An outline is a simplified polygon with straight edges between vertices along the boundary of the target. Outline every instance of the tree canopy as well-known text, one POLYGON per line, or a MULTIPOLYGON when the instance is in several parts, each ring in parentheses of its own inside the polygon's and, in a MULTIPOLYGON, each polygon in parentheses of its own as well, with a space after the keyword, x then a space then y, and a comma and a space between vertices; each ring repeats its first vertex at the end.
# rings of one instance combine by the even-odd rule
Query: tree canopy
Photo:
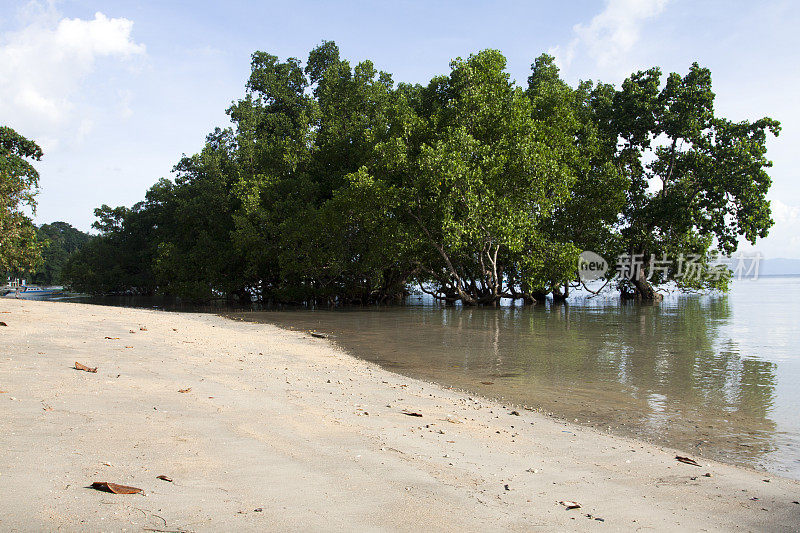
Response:
POLYGON ((535 302, 548 294, 563 299, 574 282, 580 251, 591 250, 610 260, 624 254, 669 263, 658 271, 641 269, 617 280, 622 293, 654 299, 657 284, 673 281, 686 288, 725 287, 728 278, 710 272, 690 280, 681 274, 678 259, 690 255, 708 267, 717 253, 732 254, 741 238, 754 242, 771 228, 766 138, 779 133, 779 124, 770 118, 738 122, 715 116, 710 72, 694 63, 685 76, 670 74, 664 81, 658 68, 631 74, 620 87, 587 81, 572 87, 562 79, 553 58, 545 54, 535 59, 525 88, 510 79, 502 53, 488 49, 451 63, 449 74, 434 77, 427 85, 398 83, 367 60, 351 66, 333 42, 323 42, 303 61, 254 52, 245 94, 227 109, 233 126, 210 133, 200 153, 179 159, 174 180, 160 179, 133 208, 99 207, 95 227, 101 234, 70 261, 67 278, 76 289, 93 292, 165 293, 200 299, 222 297, 304 303, 368 303, 401 300, 413 286, 447 303, 496 306, 503 297, 535 302))
POLYGON ((64 221, 41 225, 37 230, 37 238, 43 245, 41 265, 37 269, 31 280, 37 285, 51 285, 63 283, 63 273, 69 258, 83 248, 91 238, 89 234, 82 232, 64 221))
POLYGON ((0 273, 25 271, 35 267, 41 260, 41 244, 36 238, 36 229, 26 211, 31 214, 35 212, 38 189, 39 175, 32 162, 41 160, 42 151, 36 143, 27 139, 7 126, 0 126, 0 273))

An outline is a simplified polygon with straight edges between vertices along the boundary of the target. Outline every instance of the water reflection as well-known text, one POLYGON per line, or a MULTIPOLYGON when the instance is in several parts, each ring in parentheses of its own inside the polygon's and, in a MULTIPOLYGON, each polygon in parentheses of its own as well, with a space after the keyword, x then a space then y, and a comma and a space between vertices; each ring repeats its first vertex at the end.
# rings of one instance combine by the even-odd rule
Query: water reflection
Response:
POLYGON ((316 330, 334 335, 341 346, 355 355, 412 376, 432 380, 506 401, 532 407, 589 425, 619 432, 700 455, 751 466, 774 469, 798 477, 796 449, 779 449, 781 434, 771 417, 776 399, 777 363, 744 356, 738 343, 726 333, 733 315, 728 297, 676 297, 659 305, 645 306, 606 301, 601 304, 556 306, 545 308, 465 309, 428 306, 362 310, 267 312, 236 313, 244 319, 270 322, 297 329, 316 330))
POLYGON ((676 447, 697 455, 767 469, 800 479, 800 355, 797 349, 800 331, 800 278, 771 279, 737 282, 728 296, 672 296, 657 305, 622 304, 616 299, 584 299, 565 305, 532 308, 512 307, 485 309, 444 308, 432 305, 326 311, 301 310, 273 312, 233 311, 219 307, 204 309, 174 301, 137 298, 88 300, 93 303, 193 311, 224 312, 250 320, 271 322, 290 328, 322 331, 335 335, 338 343, 353 354, 399 372, 527 406, 585 424, 676 447))

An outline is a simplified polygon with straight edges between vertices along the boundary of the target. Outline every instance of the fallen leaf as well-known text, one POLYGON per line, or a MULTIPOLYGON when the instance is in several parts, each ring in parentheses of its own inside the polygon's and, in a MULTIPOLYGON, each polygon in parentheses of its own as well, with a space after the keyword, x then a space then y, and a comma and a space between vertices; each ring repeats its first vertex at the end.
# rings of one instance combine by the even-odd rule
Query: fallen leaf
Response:
POLYGON ((190 387, 183 389, 179 389, 178 392, 181 393, 187 393, 191 391, 191 387, 190 387))
POLYGON ((138 329, 141 331, 147 331, 147 328, 143 326, 142 326, 138 329))
POLYGON ((481 381, 480 383, 484 385, 493 385, 494 383, 495 382, 485 381, 481 381))
POLYGON ((164 475, 160 475, 156 477, 158 478, 157 479, 163 480, 169 482, 173 482, 172 478, 170 478, 164 475))
POLYGON ((75 369, 92 373, 96 373, 97 371, 97 367, 91 368, 78 362, 75 362, 75 369))
POLYGON ((415 412, 412 412, 404 411, 401 413, 408 416, 417 417, 422 417, 423 415, 419 413, 415 412))
POLYGON ((110 340, 118 340, 121 338, 117 337, 112 337, 106 336, 105 339, 110 340))
POLYGON ((688 457, 678 456, 676 454, 675 459, 683 463, 695 466, 702 466, 698 463, 693 459, 688 457))
POLYGON ((125 346, 126 349, 131 349, 134 347, 132 346, 125 346))
POLYGON ((134 494, 142 492, 142 489, 134 487, 117 484, 109 482, 93 482, 90 487, 96 490, 110 492, 116 494, 134 494))
POLYGON ((0 321, 0 326, 7 327, 7 324, 4 322, 0 321))
POLYGON ((560 504, 565 506, 566 510, 578 509, 582 507, 581 506, 578 502, 572 501, 559 501, 560 504))

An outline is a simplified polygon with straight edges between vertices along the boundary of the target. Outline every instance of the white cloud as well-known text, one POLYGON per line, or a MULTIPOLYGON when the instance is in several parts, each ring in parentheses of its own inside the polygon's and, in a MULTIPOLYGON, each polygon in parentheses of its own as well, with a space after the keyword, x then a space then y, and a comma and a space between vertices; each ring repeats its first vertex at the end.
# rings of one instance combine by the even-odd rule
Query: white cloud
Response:
POLYGON ((800 207, 788 205, 778 200, 774 199, 769 203, 771 204, 772 216, 776 224, 781 223, 796 223, 800 217, 800 207))
MULTIPOLYGON (((20 30, 0 36, 0 121, 20 130, 25 134, 40 137, 81 137, 90 133, 92 120, 87 119, 83 104, 92 106, 81 93, 85 80, 96 70, 100 59, 128 60, 145 54, 145 45, 136 43, 131 36, 133 21, 123 18, 110 18, 99 12, 90 20, 64 18, 59 19, 51 4, 47 9, 39 7, 46 16, 39 17, 20 30)), ((21 13, 31 11, 30 3, 21 13)))
POLYGON ((574 37, 566 47, 557 46, 550 49, 549 53, 555 56, 558 63, 564 69, 568 68, 576 56, 585 54, 603 70, 624 70, 627 57, 639 40, 644 22, 660 14, 669 0, 607 0, 605 9, 591 20, 588 25, 578 24, 573 27, 574 37))
POLYGON ((756 242, 754 246, 741 239, 740 250, 747 252, 757 251, 762 253, 765 258, 795 258, 800 259, 800 206, 790 205, 774 198, 770 200, 772 217, 775 222, 774 226, 769 230, 769 236, 756 242))
POLYGON ((77 134, 77 138, 82 141, 91 133, 94 127, 94 121, 87 118, 83 118, 80 122, 78 126, 77 134))
POLYGON ((117 92, 118 98, 118 102, 119 116, 124 119, 130 118, 133 114, 133 111, 131 107, 131 101, 133 97, 133 92, 128 89, 119 89, 117 92))

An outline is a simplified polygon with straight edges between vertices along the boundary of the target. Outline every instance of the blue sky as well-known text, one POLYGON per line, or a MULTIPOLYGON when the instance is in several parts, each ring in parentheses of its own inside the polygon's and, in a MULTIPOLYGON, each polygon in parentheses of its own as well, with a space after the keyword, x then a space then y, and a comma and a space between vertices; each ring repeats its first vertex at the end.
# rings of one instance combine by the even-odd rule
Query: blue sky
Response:
POLYGON ((617 84, 634 70, 657 65, 667 72, 685 73, 693 60, 712 69, 718 114, 736 120, 771 116, 783 122, 782 136, 769 144, 774 184, 770 194, 776 223, 769 237, 755 246, 767 257, 800 257, 800 126, 800 111, 795 94, 800 82, 800 8, 791 1, 750 2, 671 0, 626 0, 557 2, 439 2, 431 1, 363 2, 307 1, 281 2, 117 2, 111 1, 11 2, 0 0, 0 120, 40 143, 45 149, 37 223, 65 220, 86 231, 93 220, 93 209, 102 204, 133 205, 159 177, 167 177, 182 153, 197 153, 208 131, 228 124, 224 109, 243 94, 251 53, 256 50, 303 59, 323 39, 336 41, 343 55, 353 62, 368 58, 399 81, 424 83, 434 75, 447 72, 450 59, 486 48, 498 48, 506 55, 512 77, 524 85, 531 61, 543 51, 556 55, 567 80, 598 79, 617 84))

